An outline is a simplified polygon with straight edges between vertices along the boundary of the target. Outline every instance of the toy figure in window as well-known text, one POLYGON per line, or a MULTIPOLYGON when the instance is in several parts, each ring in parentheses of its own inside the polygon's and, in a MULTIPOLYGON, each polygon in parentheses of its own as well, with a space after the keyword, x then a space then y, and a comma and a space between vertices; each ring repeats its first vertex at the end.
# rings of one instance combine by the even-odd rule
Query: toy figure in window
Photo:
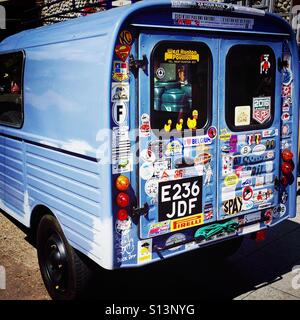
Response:
POLYGON ((186 78, 186 74, 184 66, 179 66, 177 70, 178 77, 179 83, 180 81, 181 86, 187 85, 188 83, 187 79, 186 78))
POLYGON ((20 94, 21 91, 19 82, 18 81, 19 78, 17 74, 17 70, 14 69, 11 75, 11 93, 14 94, 20 94))
POLYGON ((260 73, 263 74, 268 74, 269 70, 271 66, 270 62, 269 61, 269 54, 264 54, 261 56, 260 73))

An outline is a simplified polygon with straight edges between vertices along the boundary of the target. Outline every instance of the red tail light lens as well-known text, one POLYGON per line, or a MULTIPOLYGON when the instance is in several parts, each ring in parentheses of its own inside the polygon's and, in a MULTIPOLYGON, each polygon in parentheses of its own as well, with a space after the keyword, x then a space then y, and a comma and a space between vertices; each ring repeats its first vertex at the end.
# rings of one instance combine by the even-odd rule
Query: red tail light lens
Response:
POLYGON ((127 210, 123 209, 121 209, 117 212, 117 216, 118 220, 123 221, 127 219, 128 218, 128 214, 127 210))
POLYGON ((281 183, 283 186, 287 186, 289 182, 289 178, 287 176, 283 175, 281 178, 281 183))
POLYGON ((281 166, 281 169, 284 175, 290 175, 292 172, 294 168, 293 168, 294 166, 289 162, 283 162, 281 166))
POLYGON ((118 206, 124 208, 128 206, 129 206, 130 202, 130 198, 129 197, 126 193, 120 192, 117 196, 116 201, 118 206))
POLYGON ((293 156, 293 155, 292 151, 288 149, 284 149, 282 152, 281 156, 284 161, 288 162, 292 160, 293 156))
POLYGON ((130 184, 129 179, 125 176, 122 175, 118 177, 116 181, 116 188, 120 191, 125 191, 129 188, 130 184))

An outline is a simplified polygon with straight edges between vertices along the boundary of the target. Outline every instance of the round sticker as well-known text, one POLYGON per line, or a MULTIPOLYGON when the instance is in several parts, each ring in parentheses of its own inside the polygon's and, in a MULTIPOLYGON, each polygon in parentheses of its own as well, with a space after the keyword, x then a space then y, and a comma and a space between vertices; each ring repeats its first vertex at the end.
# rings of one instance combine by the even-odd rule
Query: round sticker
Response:
POLYGON ((127 104, 124 102, 120 100, 113 104, 113 122, 114 120, 115 124, 120 125, 124 123, 127 119, 127 104))
POLYGON ((284 204, 280 204, 276 207, 274 207, 273 212, 273 217, 276 218, 281 218, 286 212, 286 206, 284 204))
POLYGON ((148 196, 152 198, 156 197, 158 193, 158 180, 154 178, 150 178, 145 184, 145 191, 148 196))
POLYGON ((165 69, 161 67, 156 70, 156 75, 158 79, 163 79, 165 76, 165 69))
POLYGON ((265 219, 264 224, 267 225, 271 224, 272 220, 273 213, 272 209, 268 209, 270 210, 267 210, 264 214, 265 219))
POLYGON ((243 190, 242 194, 243 200, 248 201, 253 197, 253 190, 250 186, 246 186, 243 190))
POLYGON ((140 168, 140 175, 142 179, 147 180, 148 180, 153 176, 154 172, 154 168, 152 163, 146 162, 145 163, 144 162, 140 168))
POLYGON ((284 112, 282 115, 281 119, 284 121, 288 121, 290 118, 290 114, 288 112, 284 112))
POLYGON ((127 30, 123 30, 120 34, 119 36, 119 40, 122 45, 131 45, 132 41, 132 37, 131 33, 127 30))
POLYGON ((122 220, 117 220, 116 223, 116 229, 117 233, 124 235, 128 234, 130 232, 132 224, 131 219, 129 216, 126 220, 120 221, 122 220))
POLYGON ((151 149, 144 149, 143 151, 142 149, 140 156, 143 161, 148 162, 153 162, 151 163, 155 162, 156 158, 155 154, 154 153, 151 149))
POLYGON ((236 186, 238 183, 239 179, 237 175, 235 174, 231 174, 227 176, 226 176, 224 180, 224 182, 225 186, 229 187, 232 186, 236 186))
POLYGON ((252 201, 243 201, 242 208, 243 211, 246 211, 252 209, 254 205, 254 202, 252 201))
POLYGON ((217 135, 217 131, 216 127, 213 127, 213 126, 209 128, 207 132, 207 134, 211 139, 215 139, 217 135))
POLYGON ((258 155, 262 155, 266 150, 266 146, 262 144, 258 144, 260 145, 256 145, 253 149, 253 154, 258 155))
POLYGON ((243 155, 245 156, 248 155, 251 151, 251 147, 248 145, 246 145, 242 147, 240 152, 242 156, 243 155))

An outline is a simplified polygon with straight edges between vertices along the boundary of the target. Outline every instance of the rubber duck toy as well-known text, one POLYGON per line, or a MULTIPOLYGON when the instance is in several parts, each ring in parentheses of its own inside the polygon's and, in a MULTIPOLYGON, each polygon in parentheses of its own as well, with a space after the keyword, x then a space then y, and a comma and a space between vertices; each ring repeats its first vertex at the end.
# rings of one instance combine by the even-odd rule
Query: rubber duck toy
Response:
POLYGON ((183 121, 183 119, 179 119, 179 121, 176 125, 176 130, 178 131, 182 131, 183 121))
POLYGON ((166 124, 165 123, 164 128, 166 132, 170 132, 171 128, 172 120, 169 119, 168 122, 168 124, 166 124))
POLYGON ((188 128, 191 130, 197 129, 196 128, 197 126, 198 112, 197 110, 193 110, 192 115, 193 119, 188 118, 187 123, 188 128))

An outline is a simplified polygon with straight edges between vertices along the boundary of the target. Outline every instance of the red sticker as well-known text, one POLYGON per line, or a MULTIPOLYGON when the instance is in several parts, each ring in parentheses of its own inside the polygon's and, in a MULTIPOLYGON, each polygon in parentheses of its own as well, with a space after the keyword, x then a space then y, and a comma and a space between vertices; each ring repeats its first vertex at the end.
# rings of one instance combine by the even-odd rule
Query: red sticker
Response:
POLYGON ((115 49, 115 52, 118 57, 123 61, 127 61, 126 60, 129 55, 131 48, 130 46, 125 44, 126 45, 124 45, 120 44, 122 45, 117 45, 115 49))
POLYGON ((247 201, 251 199, 253 196, 253 190, 250 186, 246 186, 243 190, 242 196, 243 198, 243 200, 247 201))

